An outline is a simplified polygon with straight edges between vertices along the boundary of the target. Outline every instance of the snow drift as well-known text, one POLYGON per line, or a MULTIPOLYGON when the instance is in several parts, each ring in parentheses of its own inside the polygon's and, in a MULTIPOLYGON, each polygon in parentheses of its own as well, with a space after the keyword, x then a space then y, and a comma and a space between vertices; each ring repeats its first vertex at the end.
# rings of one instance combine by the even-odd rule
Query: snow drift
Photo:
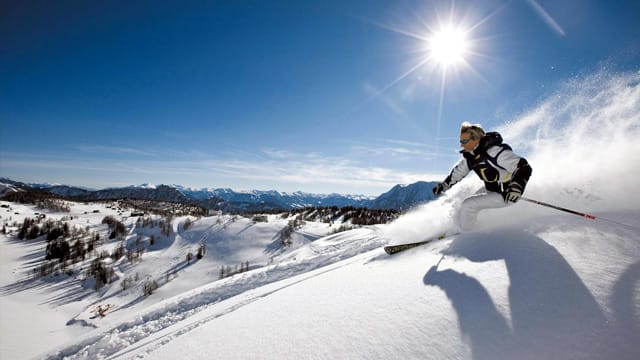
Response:
POLYGON ((563 85, 535 108, 500 130, 516 149, 526 153, 535 170, 529 193, 547 200, 553 200, 562 204, 584 206, 592 210, 637 208, 640 195, 634 188, 640 175, 640 140, 640 72, 617 74, 602 70, 583 79, 574 79, 563 85))

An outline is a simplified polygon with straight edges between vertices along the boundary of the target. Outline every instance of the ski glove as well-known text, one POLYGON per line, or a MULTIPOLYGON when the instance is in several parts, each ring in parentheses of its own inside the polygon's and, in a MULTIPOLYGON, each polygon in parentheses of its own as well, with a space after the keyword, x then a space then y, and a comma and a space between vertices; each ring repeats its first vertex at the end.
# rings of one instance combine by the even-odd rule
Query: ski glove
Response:
POLYGON ((522 195, 523 189, 521 185, 517 183, 513 182, 508 187, 504 195, 504 199, 505 203, 509 204, 510 203, 515 203, 519 201, 522 195))
POLYGON ((446 182, 443 182, 439 183, 431 189, 434 195, 438 195, 447 190, 450 186, 446 182))

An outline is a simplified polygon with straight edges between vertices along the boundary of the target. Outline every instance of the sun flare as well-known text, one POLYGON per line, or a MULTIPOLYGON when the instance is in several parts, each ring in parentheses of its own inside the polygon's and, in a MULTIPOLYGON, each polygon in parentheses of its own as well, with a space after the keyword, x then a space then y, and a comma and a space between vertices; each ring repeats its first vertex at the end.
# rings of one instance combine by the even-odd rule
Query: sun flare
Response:
POLYGON ((465 61, 465 56, 469 49, 469 42, 467 38, 466 33, 463 29, 450 26, 444 28, 439 31, 434 33, 431 38, 427 41, 429 55, 429 59, 446 68, 450 66, 459 64, 465 61))

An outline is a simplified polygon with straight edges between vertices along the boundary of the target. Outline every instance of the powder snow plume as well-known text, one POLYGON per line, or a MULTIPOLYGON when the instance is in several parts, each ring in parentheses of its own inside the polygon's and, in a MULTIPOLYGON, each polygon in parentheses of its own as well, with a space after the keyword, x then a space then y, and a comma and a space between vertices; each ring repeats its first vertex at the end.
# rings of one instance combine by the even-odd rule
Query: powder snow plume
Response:
MULTIPOLYGON (((499 131, 517 154, 526 157, 534 171, 524 196, 584 212, 621 211, 640 208, 640 192, 635 190, 640 174, 640 72, 615 73, 605 70, 565 82, 554 92, 527 111, 497 129, 485 129, 499 131)), ((483 187, 475 175, 471 174, 438 199, 417 208, 388 227, 387 234, 394 242, 404 242, 415 241, 449 232, 455 228, 453 219, 461 200, 483 187)), ((552 210, 521 202, 513 208, 481 212, 479 229, 530 220, 537 216, 554 215, 552 210)))
POLYGON ((611 73, 604 70, 585 77, 567 82, 537 106, 514 121, 498 129, 517 152, 527 156, 534 170, 530 183, 529 194, 551 201, 559 201, 569 205, 587 206, 594 211, 608 209, 612 210, 637 209, 640 199, 640 194, 634 190, 640 176, 640 98, 640 72, 626 73, 611 73))

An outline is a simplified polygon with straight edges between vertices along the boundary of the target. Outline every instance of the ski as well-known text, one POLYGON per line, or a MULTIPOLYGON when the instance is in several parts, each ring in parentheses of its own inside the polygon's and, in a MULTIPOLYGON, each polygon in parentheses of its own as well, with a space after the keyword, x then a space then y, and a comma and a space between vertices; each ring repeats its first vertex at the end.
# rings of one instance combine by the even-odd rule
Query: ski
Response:
POLYGON ((433 238, 417 242, 394 245, 385 246, 384 249, 385 252, 390 255, 410 249, 439 240, 441 240, 458 234, 460 233, 455 233, 450 235, 442 235, 438 237, 433 238))

